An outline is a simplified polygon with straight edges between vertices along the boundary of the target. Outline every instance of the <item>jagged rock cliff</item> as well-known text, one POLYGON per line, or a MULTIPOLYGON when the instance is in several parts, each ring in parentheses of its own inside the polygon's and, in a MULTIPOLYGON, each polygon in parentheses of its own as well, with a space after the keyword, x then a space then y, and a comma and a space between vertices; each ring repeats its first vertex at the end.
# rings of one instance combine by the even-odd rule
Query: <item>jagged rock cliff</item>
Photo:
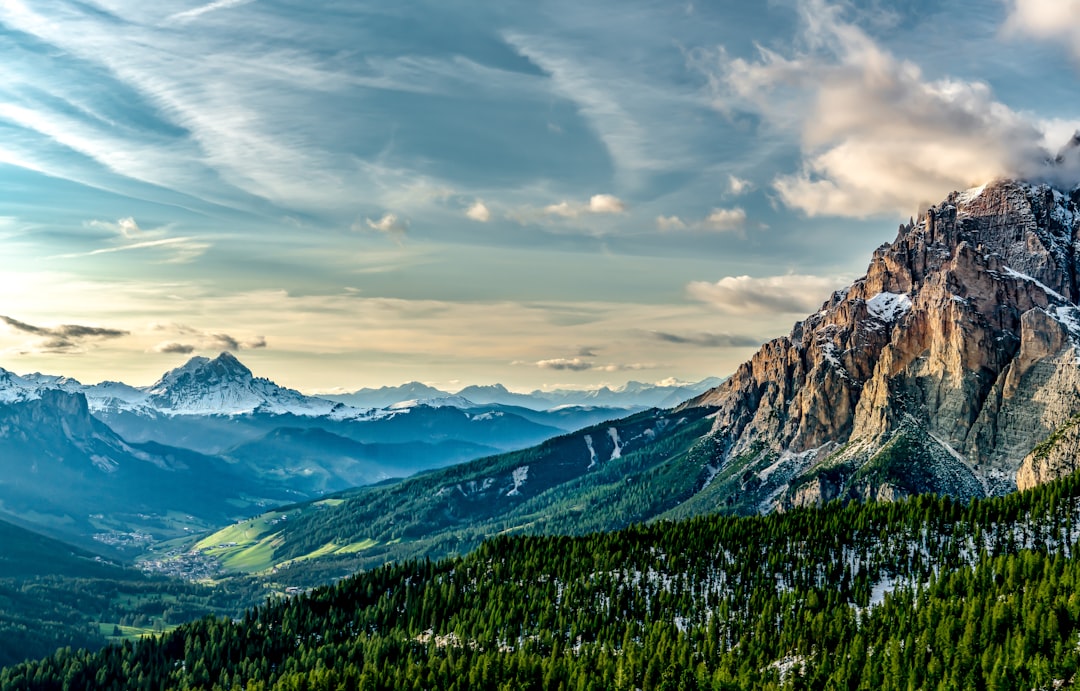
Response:
MULTIPOLYGON (((687 404, 716 407, 715 496, 732 506, 761 510, 824 502, 837 497, 892 499, 909 493, 931 491, 967 497, 1007 492, 1017 487, 1017 470, 1032 450, 1080 411, 1080 333, 1079 190, 1066 193, 1044 185, 1002 180, 949 197, 915 221, 901 226, 896 241, 876 249, 865 276, 832 296, 819 312, 796 324, 790 335, 768 343, 723 384, 687 404)), ((1054 476, 1054 469, 1033 460, 1019 481, 1022 486, 1054 476)))

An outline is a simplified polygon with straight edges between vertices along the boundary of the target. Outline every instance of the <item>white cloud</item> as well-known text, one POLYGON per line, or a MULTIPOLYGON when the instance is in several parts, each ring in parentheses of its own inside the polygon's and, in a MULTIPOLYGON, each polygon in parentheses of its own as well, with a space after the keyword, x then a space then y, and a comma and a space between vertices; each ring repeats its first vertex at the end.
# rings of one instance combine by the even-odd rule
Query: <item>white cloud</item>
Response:
POLYGON ((988 84, 951 79, 926 80, 916 64, 897 58, 874 43, 860 28, 843 20, 842 10, 819 0, 804 0, 800 4, 803 26, 802 41, 810 50, 787 57, 760 46, 758 60, 730 59, 722 53, 716 105, 722 109, 748 107, 760 112, 771 127, 801 136, 803 159, 801 170, 775 178, 773 186, 785 204, 811 215, 862 217, 879 214, 908 215, 924 204, 936 202, 950 191, 976 185, 1002 175, 1046 176, 1046 153, 1042 128, 996 100, 988 84))
POLYGON ((687 228, 687 224, 678 216, 674 215, 665 217, 661 215, 657 217, 656 222, 657 228, 661 231, 683 230, 687 228))
POLYGON ((588 206, 589 213, 604 214, 620 214, 625 212, 625 205, 623 201, 613 195, 607 194, 599 194, 591 196, 588 206))
POLYGON ((1018 35, 1053 41, 1063 44, 1072 51, 1075 57, 1080 58, 1080 0, 1010 0, 1011 11, 1002 29, 1006 35, 1018 35))
POLYGON ((849 283, 845 278, 789 274, 769 277, 731 276, 725 277, 714 283, 700 281, 687 284, 687 295, 695 300, 708 304, 724 313, 745 315, 762 313, 803 314, 817 310, 833 291, 849 283))
POLYGON ((689 222, 676 215, 668 216, 658 216, 656 220, 657 229, 662 232, 688 230, 719 232, 742 232, 746 227, 747 215, 744 209, 740 207, 733 208, 715 208, 703 219, 694 220, 689 222))
POLYGON ((573 371, 578 372, 591 371, 608 373, 626 371, 636 371, 656 368, 657 365, 641 363, 619 363, 597 364, 591 363, 579 357, 573 358, 560 358, 541 360, 534 363, 538 368, 560 371, 573 371))
POLYGON ((480 200, 476 200, 466 211, 466 216, 470 219, 478 222, 485 223, 489 221, 491 217, 490 209, 480 200))
POLYGON ((369 218, 365 218, 366 226, 371 229, 386 234, 403 234, 407 229, 407 222, 400 218, 394 213, 388 212, 376 221, 369 218))
POLYGON ((580 215, 583 207, 571 205, 568 201, 563 201, 558 203, 549 205, 544 207, 543 212, 548 215, 559 216, 566 218, 574 218, 580 215))
POLYGON ((554 359, 541 360, 535 363, 537 367, 544 369, 579 371, 585 371, 593 369, 594 365, 580 358, 574 358, 570 359, 564 358, 556 358, 554 359))
POLYGON ((741 195, 752 190, 754 185, 748 180, 740 178, 734 175, 729 175, 728 183, 730 192, 735 195, 741 195))
POLYGON ((586 214, 620 214, 626 212, 626 205, 622 200, 612 194, 596 194, 591 197, 587 203, 570 202, 566 200, 543 207, 542 211, 544 215, 566 218, 577 218, 586 214))
POLYGON ((744 228, 747 217, 745 210, 736 206, 735 208, 716 208, 711 211, 704 221, 704 228, 722 232, 742 230, 744 228))

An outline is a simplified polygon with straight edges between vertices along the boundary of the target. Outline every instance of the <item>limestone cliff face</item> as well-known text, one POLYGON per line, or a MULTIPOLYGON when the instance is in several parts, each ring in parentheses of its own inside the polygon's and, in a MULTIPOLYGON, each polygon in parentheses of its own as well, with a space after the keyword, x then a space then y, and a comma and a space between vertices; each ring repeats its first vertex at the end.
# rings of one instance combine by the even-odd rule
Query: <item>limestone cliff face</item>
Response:
MULTIPOLYGON (((942 492, 964 497, 1002 493, 1017 488, 1017 471, 1032 449, 1080 411, 1080 311, 1075 304, 1080 296, 1080 191, 1064 193, 1047 186, 1004 180, 951 196, 913 223, 902 225, 895 241, 876 249, 865 276, 832 296, 817 313, 796 324, 789 336, 770 341, 721 386, 688 403, 719 408, 713 433, 725 453, 715 460, 717 477, 737 504, 756 511, 822 502, 840 496, 889 499, 916 491, 942 492)), ((1029 477, 1042 482, 1055 473, 1045 467, 1029 477)))
POLYGON ((1037 446, 1023 460, 1016 476, 1018 488, 1022 490, 1065 476, 1080 469, 1080 416, 1076 416, 1037 446))

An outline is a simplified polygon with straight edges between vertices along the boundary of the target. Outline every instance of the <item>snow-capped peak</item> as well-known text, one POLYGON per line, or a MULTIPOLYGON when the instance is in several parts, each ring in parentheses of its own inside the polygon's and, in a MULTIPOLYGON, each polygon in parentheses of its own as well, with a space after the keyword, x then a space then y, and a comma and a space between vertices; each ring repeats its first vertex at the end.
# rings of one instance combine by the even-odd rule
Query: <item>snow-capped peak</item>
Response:
POLYGON ((477 407, 475 403, 461 396, 455 395, 448 395, 446 396, 408 400, 395 403, 387 407, 387 410, 400 410, 412 408, 419 406, 425 406, 433 408, 449 407, 458 408, 472 408, 477 407))
POLYGON ((12 403, 40 399, 40 386, 27 378, 17 375, 7 370, 0 368, 0 403, 12 403))
POLYGON ((282 387, 267 379, 253 376, 250 370, 229 353, 223 353, 213 360, 200 356, 194 357, 182 366, 172 370, 147 390, 146 403, 159 411, 174 415, 231 415, 261 412, 274 414, 321 415, 329 413, 337 404, 323 399, 308 397, 294 390, 282 387))

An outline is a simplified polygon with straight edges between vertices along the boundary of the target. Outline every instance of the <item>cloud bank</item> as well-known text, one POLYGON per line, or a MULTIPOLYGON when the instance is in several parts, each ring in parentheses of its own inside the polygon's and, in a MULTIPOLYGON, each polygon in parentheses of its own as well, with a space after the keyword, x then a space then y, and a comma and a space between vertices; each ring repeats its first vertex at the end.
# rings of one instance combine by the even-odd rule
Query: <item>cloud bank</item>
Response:
MULTIPOLYGON (((759 45, 757 60, 731 59, 721 51, 718 73, 713 74, 717 107, 726 112, 745 107, 761 115, 770 128, 799 134, 803 158, 799 170, 777 176, 771 185, 783 203, 810 216, 826 215, 860 217, 887 214, 905 216, 955 190, 968 188, 1005 175, 1042 179, 1074 176, 1079 171, 1050 169, 1046 126, 996 100, 988 83, 947 78, 929 81, 915 63, 898 58, 876 44, 861 28, 846 20, 843 8, 818 0, 805 0, 799 4, 802 26, 800 43, 808 48, 786 56, 759 45)), ((1028 17, 1031 5, 1058 4, 1057 0, 1019 0, 1015 17, 1028 17)), ((1013 25, 1033 29, 1030 20, 1012 19, 1013 25)), ((1066 142, 1049 142, 1054 150, 1066 142)))
POLYGON ((1060 43, 1070 50, 1075 58, 1080 59, 1080 0, 1010 0, 1010 13, 1003 27, 1003 32, 1007 35, 1025 36, 1060 43))

